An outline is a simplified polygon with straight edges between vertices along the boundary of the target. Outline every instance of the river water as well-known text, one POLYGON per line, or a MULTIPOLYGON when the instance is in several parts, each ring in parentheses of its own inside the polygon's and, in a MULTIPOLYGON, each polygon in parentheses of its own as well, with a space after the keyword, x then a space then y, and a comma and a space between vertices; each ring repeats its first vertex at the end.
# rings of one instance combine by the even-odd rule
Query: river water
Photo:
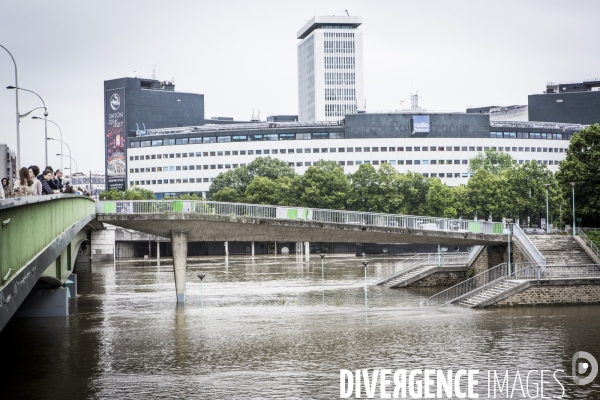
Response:
MULTIPOLYGON (((564 370, 557 375, 565 388, 564 399, 600 398, 600 378, 586 386, 576 386, 571 378, 571 358, 576 351, 586 351, 600 359, 600 306, 528 307, 476 310, 449 308, 433 310, 409 309, 439 289, 391 289, 371 285, 368 290, 368 312, 365 312, 364 269, 359 257, 344 255, 325 256, 325 286, 322 290, 320 257, 312 255, 309 263, 294 256, 272 255, 252 258, 244 256, 189 258, 187 274, 187 297, 185 305, 176 305, 171 260, 124 261, 113 264, 78 264, 79 297, 70 300, 70 318, 12 319, 0 334, 0 399, 144 399, 148 398, 207 399, 334 399, 340 397, 340 370, 375 369, 480 369, 480 398, 487 398, 486 371, 509 371, 510 386, 517 370, 524 376, 530 370, 564 370), (201 287, 197 274, 207 274, 201 287)), ((397 259, 369 257, 368 274, 384 270, 397 259)), ((562 396, 560 386, 548 384, 545 396, 562 396)), ((511 398, 524 398, 520 389, 511 398)), ((530 383, 530 396, 536 393, 530 383)))

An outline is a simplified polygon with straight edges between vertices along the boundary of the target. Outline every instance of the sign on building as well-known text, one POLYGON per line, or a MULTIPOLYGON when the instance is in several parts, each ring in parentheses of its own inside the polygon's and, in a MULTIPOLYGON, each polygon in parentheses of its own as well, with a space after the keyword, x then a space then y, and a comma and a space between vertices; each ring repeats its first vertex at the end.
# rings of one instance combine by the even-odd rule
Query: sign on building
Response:
POLYGON ((412 125, 411 127, 411 131, 413 135, 416 133, 430 133, 430 117, 428 116, 413 116, 411 120, 412 125))
POLYGON ((106 190, 113 188, 123 191, 126 191, 126 143, 125 120, 125 88, 107 90, 105 94, 105 145, 106 190))

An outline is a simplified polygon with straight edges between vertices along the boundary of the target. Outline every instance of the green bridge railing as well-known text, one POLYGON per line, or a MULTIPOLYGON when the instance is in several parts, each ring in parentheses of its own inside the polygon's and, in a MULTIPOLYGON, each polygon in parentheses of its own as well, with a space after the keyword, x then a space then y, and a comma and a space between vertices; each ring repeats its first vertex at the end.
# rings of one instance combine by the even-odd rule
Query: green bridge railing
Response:
POLYGON ((95 214, 95 202, 88 197, 77 195, 54 195, 50 196, 39 196, 0 200, 0 287, 16 272, 24 266, 76 222, 87 216, 95 214))

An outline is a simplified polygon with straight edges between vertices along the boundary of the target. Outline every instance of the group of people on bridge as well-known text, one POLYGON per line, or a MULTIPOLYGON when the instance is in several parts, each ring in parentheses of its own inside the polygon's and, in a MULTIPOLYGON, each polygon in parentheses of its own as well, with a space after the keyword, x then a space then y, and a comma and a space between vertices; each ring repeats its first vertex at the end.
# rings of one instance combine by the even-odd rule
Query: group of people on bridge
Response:
POLYGON ((34 196, 58 194, 84 194, 89 196, 89 194, 79 187, 76 190, 68 181, 63 184, 63 171, 58 168, 55 172, 52 167, 48 165, 41 174, 39 167, 35 165, 32 165, 27 168, 23 166, 19 171, 19 177, 11 183, 9 178, 6 177, 2 179, 2 189, 0 192, 0 200, 4 199, 29 196, 34 196))

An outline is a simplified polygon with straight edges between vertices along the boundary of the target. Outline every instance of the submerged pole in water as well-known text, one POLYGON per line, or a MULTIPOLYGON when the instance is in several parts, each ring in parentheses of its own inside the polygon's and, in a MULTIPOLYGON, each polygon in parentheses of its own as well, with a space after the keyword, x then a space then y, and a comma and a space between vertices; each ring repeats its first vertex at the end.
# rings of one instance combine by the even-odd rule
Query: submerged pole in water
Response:
POLYGON ((206 275, 204 274, 200 274, 196 276, 198 276, 201 282, 200 286, 201 304, 201 310, 203 307, 203 303, 202 286, 202 282, 206 275))
POLYGON ((320 254, 320 255, 322 262, 322 300, 324 306, 324 256, 325 256, 324 254, 320 254))
POLYGON ((367 283, 367 266, 369 262, 370 261, 365 261, 361 262, 363 263, 365 271, 365 284, 364 288, 365 294, 365 308, 367 311, 368 307, 368 302, 367 283))

